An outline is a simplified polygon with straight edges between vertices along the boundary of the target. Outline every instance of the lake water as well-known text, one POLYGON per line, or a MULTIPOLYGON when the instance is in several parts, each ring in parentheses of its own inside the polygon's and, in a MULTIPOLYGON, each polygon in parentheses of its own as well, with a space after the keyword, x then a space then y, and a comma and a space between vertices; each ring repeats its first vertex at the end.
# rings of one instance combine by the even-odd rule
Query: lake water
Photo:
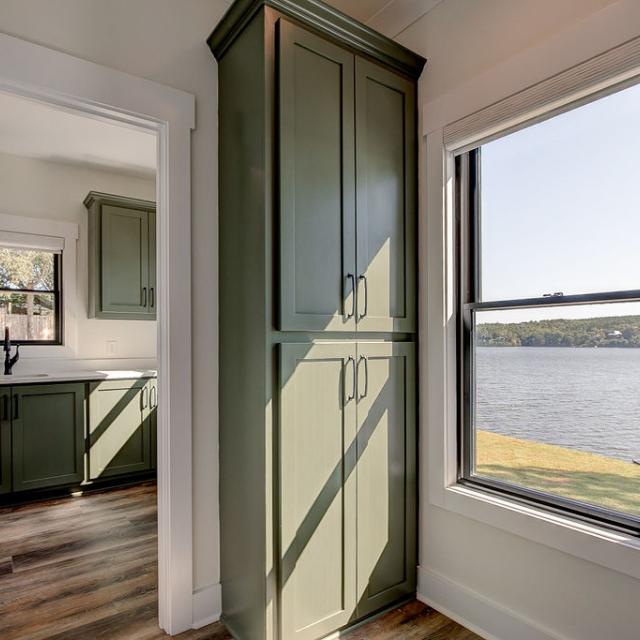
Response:
POLYGON ((627 461, 640 457, 640 349, 515 348, 482 347, 477 349, 476 425, 478 429, 599 454, 627 461))

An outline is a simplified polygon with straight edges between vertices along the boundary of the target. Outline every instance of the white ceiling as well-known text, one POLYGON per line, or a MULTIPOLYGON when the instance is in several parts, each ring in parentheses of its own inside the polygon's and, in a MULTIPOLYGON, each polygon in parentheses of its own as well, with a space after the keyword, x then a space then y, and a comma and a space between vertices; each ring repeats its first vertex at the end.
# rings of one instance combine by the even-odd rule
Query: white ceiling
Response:
POLYGON ((444 0, 324 0, 330 5, 373 28, 377 31, 391 38, 397 37, 400 33, 443 1, 444 0))
POLYGON ((154 177, 156 170, 156 138, 154 134, 83 116, 75 112, 64 110, 20 97, 0 92, 0 153, 87 166, 142 176, 154 177))

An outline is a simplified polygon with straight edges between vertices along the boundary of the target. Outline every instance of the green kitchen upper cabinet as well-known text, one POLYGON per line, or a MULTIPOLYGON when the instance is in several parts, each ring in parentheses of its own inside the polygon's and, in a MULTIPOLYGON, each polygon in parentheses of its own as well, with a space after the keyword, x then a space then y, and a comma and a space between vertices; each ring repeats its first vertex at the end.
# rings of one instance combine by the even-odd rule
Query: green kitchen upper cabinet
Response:
POLYGON ((416 444, 414 343, 370 343, 358 342, 357 464, 358 578, 357 592, 358 604, 357 616, 361 618, 414 593, 416 584, 416 444))
POLYGON ((11 423, 10 416, 11 396, 9 388, 2 388, 0 391, 0 494, 10 493, 12 484, 11 475, 11 423))
POLYGON ((84 473, 85 384, 69 383, 49 385, 16 386, 11 389, 12 461, 13 492, 77 484, 83 481, 84 473))
POLYGON ((280 330, 321 331, 355 330, 355 300, 356 266, 355 245, 354 72, 354 54, 308 31, 283 20, 280 24, 279 86, 280 90, 280 330))
POLYGON ((416 330, 416 161, 415 84, 399 75, 359 57, 356 62, 356 153, 357 199, 358 331, 402 332, 409 333, 416 330))
POLYGON ((347 624, 356 611, 356 493, 355 460, 356 414, 355 343, 285 344, 280 346, 281 410, 279 441, 280 453, 280 572, 282 638, 289 640, 315 640, 347 624))
POLYGON ((89 479, 94 480, 114 476, 148 471, 152 469, 150 413, 151 391, 147 379, 112 380, 89 383, 89 436, 88 441, 89 479))
POLYGON ((89 316, 104 319, 127 319, 154 320, 156 316, 156 251, 155 206, 153 202, 92 192, 84 200, 89 212, 89 316))

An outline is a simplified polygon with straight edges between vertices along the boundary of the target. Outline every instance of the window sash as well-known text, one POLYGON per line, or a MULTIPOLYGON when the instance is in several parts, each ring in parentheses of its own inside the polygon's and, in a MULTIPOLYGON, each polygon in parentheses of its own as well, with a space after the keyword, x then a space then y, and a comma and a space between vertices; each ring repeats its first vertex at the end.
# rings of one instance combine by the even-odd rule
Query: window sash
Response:
POLYGON ((517 501, 570 515, 578 519, 598 524, 640 537, 640 517, 609 510, 605 508, 487 477, 476 475, 475 427, 473 420, 475 401, 474 312, 481 311, 580 305, 586 304, 640 301, 640 290, 618 291, 479 302, 481 289, 480 247, 480 149, 476 148, 455 157, 455 208, 456 224, 455 233, 457 322, 458 456, 458 483, 507 496, 517 501))
POLYGON ((52 340, 27 340, 11 338, 12 344, 23 346, 59 346, 63 345, 63 337, 64 333, 62 307, 62 290, 61 286, 62 278, 62 253, 51 252, 54 253, 54 288, 37 290, 29 289, 22 289, 0 288, 0 293, 21 294, 34 294, 53 295, 54 303, 54 317, 55 335, 52 340))

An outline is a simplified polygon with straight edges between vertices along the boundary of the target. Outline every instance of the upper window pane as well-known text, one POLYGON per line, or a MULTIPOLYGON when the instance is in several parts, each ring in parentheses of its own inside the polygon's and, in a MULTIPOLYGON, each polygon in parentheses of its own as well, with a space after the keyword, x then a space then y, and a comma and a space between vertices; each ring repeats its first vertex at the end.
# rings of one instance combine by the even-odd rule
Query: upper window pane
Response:
POLYGON ((640 85, 609 96, 481 146, 481 301, 538 297, 552 293, 575 294, 640 289, 640 189, 638 185, 637 157, 640 147, 640 85))
POLYGON ((23 249, 9 248, 0 248, 0 289, 51 291, 55 290, 55 254, 51 252, 23 249))

